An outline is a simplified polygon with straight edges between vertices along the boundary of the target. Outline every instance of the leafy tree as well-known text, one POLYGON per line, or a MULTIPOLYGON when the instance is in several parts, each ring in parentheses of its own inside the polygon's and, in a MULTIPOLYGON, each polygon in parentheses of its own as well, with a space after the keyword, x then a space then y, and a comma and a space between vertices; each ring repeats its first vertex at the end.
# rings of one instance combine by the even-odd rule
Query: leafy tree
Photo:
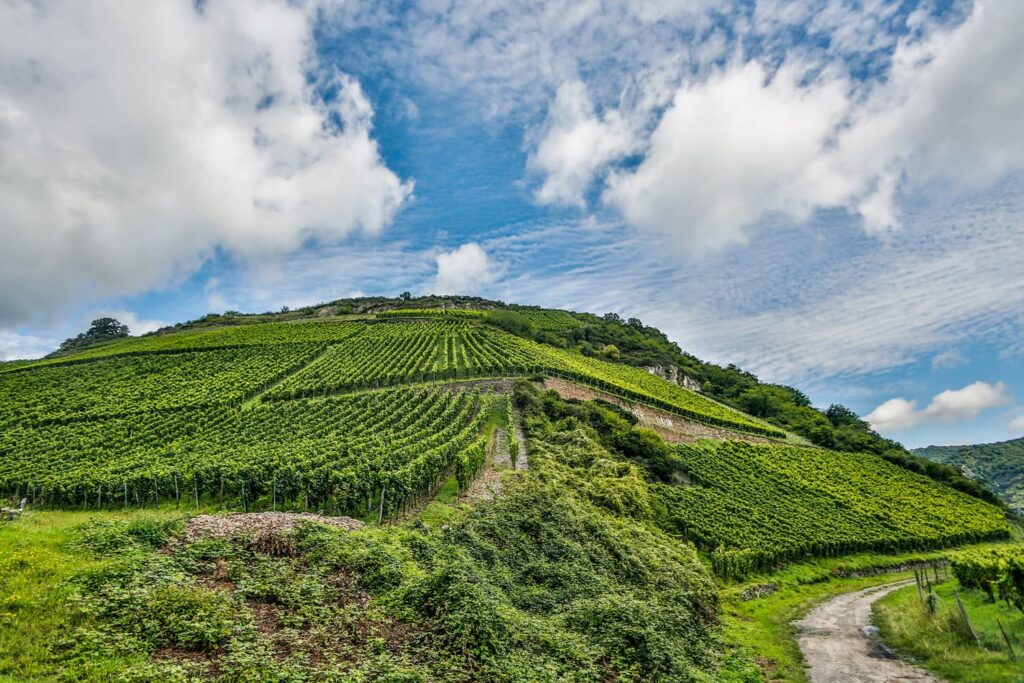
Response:
POLYGON ((96 343, 129 336, 129 328, 114 318, 105 317, 94 320, 87 331, 66 340, 60 345, 58 353, 67 352, 96 343))
POLYGON ((615 360, 619 360, 621 356, 619 349, 613 344, 609 344, 604 347, 602 351, 602 355, 610 359, 615 360))
POLYGON ((869 425, 850 409, 840 404, 831 404, 825 411, 825 415, 833 425, 837 427, 848 426, 853 426, 863 430, 870 429, 869 425))
POLYGON ((105 317, 97 319, 92 322, 90 327, 84 334, 84 338, 95 338, 102 337, 106 338, 125 337, 129 336, 130 332, 128 327, 113 318, 105 317))

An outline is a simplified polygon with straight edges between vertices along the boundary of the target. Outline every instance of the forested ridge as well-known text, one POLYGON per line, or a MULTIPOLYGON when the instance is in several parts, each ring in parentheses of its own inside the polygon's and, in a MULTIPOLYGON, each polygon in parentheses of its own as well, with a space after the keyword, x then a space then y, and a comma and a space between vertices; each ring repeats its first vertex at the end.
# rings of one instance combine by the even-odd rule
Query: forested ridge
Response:
POLYGON ((989 488, 1003 499, 1010 508, 1018 513, 1024 513, 1024 438, 995 443, 954 446, 932 446, 913 450, 914 455, 947 466, 955 467, 966 475, 989 488))

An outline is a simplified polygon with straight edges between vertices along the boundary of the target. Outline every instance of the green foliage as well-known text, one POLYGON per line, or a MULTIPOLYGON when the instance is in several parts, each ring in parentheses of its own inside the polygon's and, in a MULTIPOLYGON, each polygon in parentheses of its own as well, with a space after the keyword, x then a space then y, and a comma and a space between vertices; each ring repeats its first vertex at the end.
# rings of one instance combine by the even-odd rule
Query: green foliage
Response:
POLYGON ((914 585, 892 592, 874 604, 872 621, 878 625, 885 645, 906 657, 911 657, 947 683, 1018 683, 1024 679, 1020 658, 1024 647, 1024 614, 1015 608, 1001 603, 991 603, 981 591, 969 590, 958 591, 974 632, 980 640, 980 645, 965 626, 954 592, 958 587, 955 581, 932 585, 930 593, 935 605, 934 611, 927 609, 920 598, 914 585), (1004 631, 1015 649, 1016 659, 1010 655, 1003 637, 1004 631))
MULTIPOLYGON (((714 586, 692 549, 643 524, 607 513, 556 483, 527 477, 511 481, 506 495, 453 519, 443 528, 429 529, 421 525, 364 529, 354 533, 311 524, 294 531, 295 556, 272 557, 252 549, 244 540, 179 542, 166 551, 126 550, 117 561, 77 578, 78 602, 90 619, 68 634, 60 654, 70 674, 88 654, 116 649, 149 657, 165 648, 188 653, 193 674, 221 680, 469 681, 715 681, 720 651, 714 586)), ((167 681, 183 665, 158 659, 126 673, 167 681)))
POLYGON ((716 572, 727 577, 739 577, 811 556, 835 556, 866 550, 889 552, 926 549, 1008 537, 1009 529, 999 509, 867 455, 776 445, 759 445, 740 442, 702 443, 677 447, 685 473, 695 486, 658 486, 655 491, 666 506, 672 527, 711 552, 716 572))
POLYGON ((481 438, 467 448, 460 451, 455 461, 455 474, 460 490, 465 489, 476 475, 483 465, 486 457, 486 450, 487 444, 485 439, 481 438))
POLYGON ((321 344, 327 342, 337 343, 362 330, 361 326, 350 322, 328 321, 303 321, 299 322, 276 322, 257 324, 238 324, 230 326, 209 327, 181 330, 171 328, 159 333, 140 337, 119 339, 80 350, 70 355, 63 355, 32 362, 28 367, 35 368, 51 365, 69 365, 108 357, 142 354, 174 354, 213 349, 225 349, 282 344, 321 344))
POLYGON ((169 410, 183 407, 237 405, 283 376, 305 365, 323 349, 319 344, 287 344, 212 350, 200 353, 142 355, 98 360, 83 365, 69 364, 29 367, 3 374, 0 383, 0 427, 34 426, 118 417, 169 410))
POLYGON ((504 410, 505 411, 507 431, 507 441, 509 453, 513 466, 516 466, 520 453, 520 445, 516 431, 516 418, 511 395, 506 395, 504 410))
POLYGON ((165 545, 171 536, 180 528, 181 524, 179 520, 172 518, 144 515, 134 517, 130 520, 126 521, 95 518, 78 527, 78 545, 97 555, 112 553, 124 553, 139 550, 155 549, 165 545))
POLYGON ((88 330, 62 343, 58 352, 66 353, 95 344, 128 336, 130 332, 127 326, 112 318, 107 317, 94 320, 88 330))
POLYGON ((988 486, 1014 511, 1024 515, 1024 438, 997 443, 960 446, 932 446, 912 451, 915 456, 924 459, 923 466, 931 466, 941 470, 951 470, 962 479, 961 470, 969 472, 977 489, 982 489, 983 484, 988 486))
POLYGON ((134 415, 123 418, 8 430, 0 434, 0 489, 17 495, 26 494, 41 504, 104 507, 158 503, 161 497, 192 506, 196 499, 230 501, 245 508, 262 499, 263 507, 361 510, 385 488, 385 512, 392 511, 435 486, 468 448, 473 448, 483 429, 492 398, 473 391, 459 392, 402 389, 315 401, 284 401, 241 411, 232 408, 182 410, 134 415))
POLYGON ((813 557, 834 557, 867 550, 889 552, 947 547, 973 541, 1007 537, 1008 527, 1000 510, 870 456, 778 445, 706 441, 669 448, 655 434, 637 428, 606 404, 562 401, 554 392, 541 392, 527 383, 518 383, 513 397, 526 422, 531 450, 531 466, 587 494, 595 504, 620 514, 655 520, 708 551, 717 574, 731 579, 813 557), (609 465, 609 459, 627 461, 641 468, 642 478, 609 465))
POLYGON ((658 407, 700 422, 776 437, 785 436, 782 432, 763 422, 636 368, 585 357, 576 353, 529 341, 489 326, 472 325, 464 322, 397 320, 393 322, 370 325, 345 343, 332 346, 320 358, 269 392, 267 400, 289 400, 413 382, 431 382, 484 377, 530 376, 538 374, 559 376, 658 407))
POLYGON ((1008 545, 957 552, 951 555, 949 561, 953 574, 963 587, 983 591, 991 601, 1000 599, 1024 612, 1024 545, 1008 545))

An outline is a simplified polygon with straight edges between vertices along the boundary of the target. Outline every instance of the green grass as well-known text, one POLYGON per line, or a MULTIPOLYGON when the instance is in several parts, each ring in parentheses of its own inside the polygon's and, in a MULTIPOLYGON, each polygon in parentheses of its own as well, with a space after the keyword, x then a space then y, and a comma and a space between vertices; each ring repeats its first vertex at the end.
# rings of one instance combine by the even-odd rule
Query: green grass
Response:
POLYGON ((897 652, 911 657, 950 683, 1024 683, 1024 613, 1003 603, 989 603, 982 592, 960 589, 954 579, 935 587, 938 600, 935 615, 929 614, 919 597, 915 586, 898 590, 878 601, 874 608, 874 617, 884 641, 897 652), (953 595, 954 590, 959 590, 972 625, 981 642, 980 648, 966 632, 953 595), (1002 623, 1017 653, 1017 662, 1011 659, 997 625, 997 619, 1002 623))
MULTIPOLYGON (((177 513, 172 510, 150 510, 146 512, 107 513, 83 512, 31 512, 15 522, 0 523, 0 681, 22 682, 61 680, 61 667, 52 648, 85 618, 70 599, 72 594, 64 582, 78 573, 101 568, 108 560, 79 551, 68 543, 75 538, 75 526, 98 516, 113 520, 142 515, 171 517, 177 513)), ((97 653, 88 666, 91 678, 76 676, 76 680, 110 681, 110 673, 123 667, 125 662, 114 655, 97 653)))

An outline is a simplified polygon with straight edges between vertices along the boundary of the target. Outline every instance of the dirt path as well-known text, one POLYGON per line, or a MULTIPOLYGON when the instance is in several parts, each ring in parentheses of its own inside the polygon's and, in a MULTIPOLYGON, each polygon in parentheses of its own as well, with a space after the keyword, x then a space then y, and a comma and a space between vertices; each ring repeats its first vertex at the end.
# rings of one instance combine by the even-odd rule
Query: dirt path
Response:
POLYGON ((811 683, 894 683, 899 682, 940 683, 940 679, 895 657, 879 640, 876 628, 871 625, 871 608, 873 603, 887 594, 913 582, 903 581, 839 595, 816 607, 801 620, 794 622, 799 631, 798 642, 807 664, 811 683))
POLYGON ((460 497, 461 501, 472 504, 482 500, 491 500, 501 491, 501 479, 503 472, 513 469, 508 445, 507 434, 503 429, 496 429, 484 464, 479 474, 467 487, 460 497))

